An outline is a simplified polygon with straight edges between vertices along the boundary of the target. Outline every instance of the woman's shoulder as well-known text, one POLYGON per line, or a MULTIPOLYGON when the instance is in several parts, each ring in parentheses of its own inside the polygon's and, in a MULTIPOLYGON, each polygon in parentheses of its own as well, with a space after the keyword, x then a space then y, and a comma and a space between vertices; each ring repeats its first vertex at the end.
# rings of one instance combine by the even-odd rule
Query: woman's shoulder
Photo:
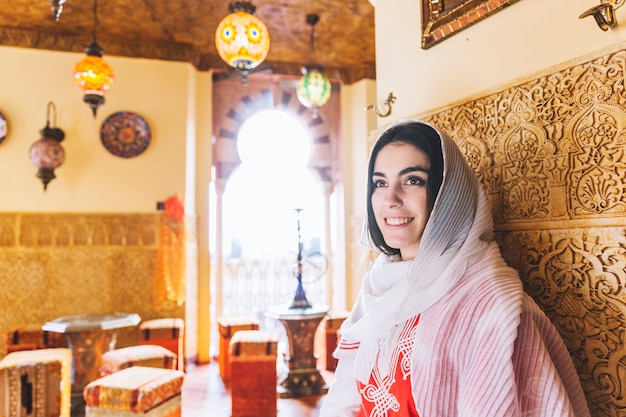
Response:
POLYGON ((455 305, 460 308, 465 310, 470 309, 483 309, 489 306, 507 305, 510 304, 520 305, 522 301, 523 288, 522 283, 517 272, 509 267, 499 267, 486 270, 469 270, 457 286, 450 290, 448 294, 441 300, 443 303, 455 305))
POLYGON ((425 311, 421 319, 424 324, 430 322, 435 326, 450 326, 457 329, 472 328, 489 324, 489 327, 498 327, 509 328, 513 324, 519 322, 524 296, 522 284, 516 272, 508 267, 504 268, 498 267, 485 270, 471 271, 452 289, 441 299, 425 311))

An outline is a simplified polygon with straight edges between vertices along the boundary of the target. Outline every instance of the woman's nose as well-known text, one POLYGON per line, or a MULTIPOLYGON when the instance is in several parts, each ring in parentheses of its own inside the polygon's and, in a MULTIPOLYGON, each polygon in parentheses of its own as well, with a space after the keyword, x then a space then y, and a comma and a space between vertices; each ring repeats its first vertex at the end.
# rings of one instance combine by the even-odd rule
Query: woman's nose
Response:
POLYGON ((396 186, 390 186, 387 193, 385 197, 385 202, 391 207, 398 206, 402 204, 401 193, 400 187, 396 186))

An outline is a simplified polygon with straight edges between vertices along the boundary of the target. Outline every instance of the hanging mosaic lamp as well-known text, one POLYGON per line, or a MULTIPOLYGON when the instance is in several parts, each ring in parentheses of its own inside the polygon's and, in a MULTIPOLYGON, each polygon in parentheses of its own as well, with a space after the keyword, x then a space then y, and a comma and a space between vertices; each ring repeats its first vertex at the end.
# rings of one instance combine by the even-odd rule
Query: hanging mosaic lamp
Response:
POLYGON ((216 47, 221 59, 240 73, 244 84, 247 80, 247 76, 251 70, 255 68, 263 62, 267 56, 270 48, 270 38, 269 33, 264 23, 254 15, 256 7, 246 1, 237 1, 229 5, 229 14, 221 20, 217 28, 215 38, 216 47))
POLYGON ((329 100, 331 96, 331 84, 327 77, 317 68, 308 68, 306 73, 299 79, 296 92, 299 100, 304 106, 315 110, 325 105, 329 100))
POLYGON ((94 30, 92 43, 85 48, 86 56, 77 63, 74 68, 74 80, 77 84, 84 92, 83 100, 89 105, 95 119, 97 108, 105 102, 104 95, 110 88, 114 81, 114 74, 108 63, 102 58, 103 54, 103 50, 98 44, 96 38, 97 16, 97 0, 94 0, 94 30))
POLYGON ((50 126, 50 109, 54 110, 56 120, 56 108, 53 102, 49 102, 47 110, 47 121, 46 125, 40 132, 41 138, 32 144, 29 151, 30 159, 33 164, 38 167, 38 172, 36 176, 41 180, 45 191, 49 182, 56 177, 54 171, 57 168, 62 165, 65 159, 65 152, 60 143, 65 137, 64 131, 59 128, 50 126))
POLYGON ((315 117, 318 109, 323 106, 329 101, 331 94, 331 84, 327 77, 323 73, 324 69, 323 66, 317 63, 317 49, 316 45, 317 37, 315 26, 319 20, 319 16, 315 14, 308 14, 306 18, 306 23, 311 26, 311 33, 309 47, 309 64, 302 69, 303 75, 299 80, 296 90, 298 99, 304 106, 313 110, 315 117))

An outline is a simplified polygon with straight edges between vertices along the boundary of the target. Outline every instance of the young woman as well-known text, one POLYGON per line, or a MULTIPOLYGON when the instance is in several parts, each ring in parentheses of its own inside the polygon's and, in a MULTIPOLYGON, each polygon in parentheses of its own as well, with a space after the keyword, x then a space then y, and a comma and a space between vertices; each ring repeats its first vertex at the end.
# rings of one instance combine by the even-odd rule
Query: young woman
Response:
POLYGON ((530 297, 525 294, 517 272, 506 264, 492 235, 493 223, 488 203, 479 182, 452 140, 429 125, 416 121, 400 121, 388 128, 372 148, 368 171, 367 225, 363 240, 365 244, 381 253, 366 276, 355 306, 341 329, 342 337, 335 354, 339 361, 334 380, 321 411, 320 417, 367 416, 440 417, 541 416, 550 417, 589 416, 587 404, 569 353, 555 328, 530 297))

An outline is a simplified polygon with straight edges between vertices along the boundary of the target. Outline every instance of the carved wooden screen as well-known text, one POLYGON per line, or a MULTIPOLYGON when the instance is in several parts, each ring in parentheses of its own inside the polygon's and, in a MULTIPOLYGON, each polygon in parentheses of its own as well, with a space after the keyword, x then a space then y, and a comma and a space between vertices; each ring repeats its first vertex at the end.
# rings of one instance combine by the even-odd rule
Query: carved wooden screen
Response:
POLYGON ((449 133, 457 142, 487 190, 496 223, 496 234, 506 260, 520 271, 527 292, 532 295, 560 331, 573 356, 593 417, 626 416, 626 83, 626 52, 622 49, 604 50, 591 59, 562 66, 534 79, 421 118, 449 133))

